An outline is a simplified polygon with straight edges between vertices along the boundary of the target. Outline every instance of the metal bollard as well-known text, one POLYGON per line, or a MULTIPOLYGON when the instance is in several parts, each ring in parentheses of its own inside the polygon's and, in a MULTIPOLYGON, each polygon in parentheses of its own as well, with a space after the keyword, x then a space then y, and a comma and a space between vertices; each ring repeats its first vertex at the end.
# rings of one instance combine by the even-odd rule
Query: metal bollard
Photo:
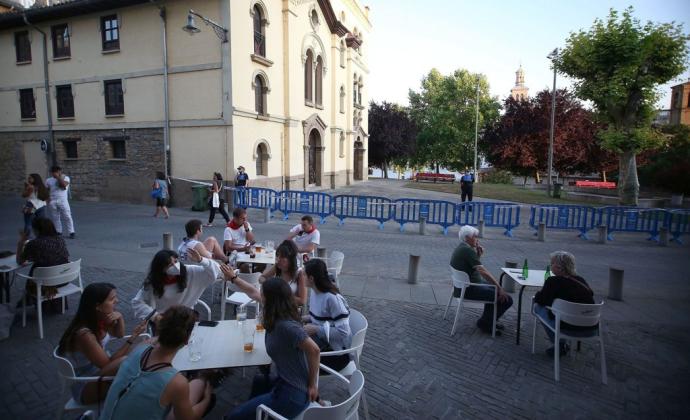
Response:
POLYGON ((163 249, 168 250, 173 250, 173 234, 170 232, 166 232, 164 233, 163 234, 163 249))
POLYGON ((271 216, 271 212, 270 208, 265 208, 263 209, 264 213, 264 223, 270 223, 271 216))
POLYGON ((610 299, 622 301, 624 270, 618 268, 610 267, 609 272, 609 291, 608 296, 610 299))
POLYGON ((665 247, 669 246, 669 232, 667 227, 662 227, 660 228, 659 239, 659 245, 665 247))
POLYGON ((417 255, 412 255, 412 253, 409 257, 408 280, 408 284, 416 284, 417 282, 419 263, 421 256, 417 255))
POLYGON ((484 236, 484 231, 485 223, 483 219, 480 219, 478 224, 479 238, 483 238, 484 236))
POLYGON ((317 257, 320 258, 326 258, 327 256, 327 248, 317 247, 317 257))
MULTIPOLYGON (((503 288, 506 292, 510 292, 511 293, 515 291, 515 283, 508 275, 504 276, 503 288)), ((505 263, 505 267, 508 268, 518 268, 518 263, 514 261, 508 261, 508 259, 505 263)))
POLYGON ((546 227, 544 222, 540 222, 538 225, 538 229, 537 236, 538 241, 544 242, 545 240, 545 233, 546 227))
POLYGON ((419 234, 422 235, 426 235, 426 217, 420 216, 419 219, 419 234))
POLYGON ((606 244, 607 240, 608 233, 607 232, 607 226, 605 225, 600 225, 596 228, 598 229, 598 238, 597 242, 601 244, 606 244))

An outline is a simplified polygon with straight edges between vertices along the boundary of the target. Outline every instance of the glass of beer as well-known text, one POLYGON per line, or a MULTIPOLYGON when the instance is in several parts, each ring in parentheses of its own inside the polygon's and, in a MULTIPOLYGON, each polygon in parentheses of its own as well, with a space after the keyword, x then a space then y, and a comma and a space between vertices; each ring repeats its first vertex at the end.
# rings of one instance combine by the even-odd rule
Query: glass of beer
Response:
POLYGON ((258 253, 262 253, 264 248, 262 244, 261 243, 257 243, 255 246, 255 252, 258 253))
POLYGON ((260 333, 264 331, 263 320, 261 312, 257 310, 256 321, 256 331, 260 333))
POLYGON ((243 347, 245 352, 253 352, 254 342, 255 328, 250 326, 245 323, 242 327, 243 347))

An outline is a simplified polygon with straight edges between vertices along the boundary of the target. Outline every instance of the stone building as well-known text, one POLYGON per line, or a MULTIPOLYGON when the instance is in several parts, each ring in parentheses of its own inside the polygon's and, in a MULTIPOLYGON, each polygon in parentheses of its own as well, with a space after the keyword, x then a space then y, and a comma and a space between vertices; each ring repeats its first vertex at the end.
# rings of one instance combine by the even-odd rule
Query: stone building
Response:
MULTIPOLYGON (((0 14, 0 54, 11 59, 0 61, 0 174, 5 181, 0 188, 1 192, 18 192, 28 172, 45 173, 54 161, 72 178, 72 194, 79 199, 149 202, 149 191, 155 171, 167 172, 176 179, 208 180, 215 171, 232 180, 237 166, 245 166, 252 185, 283 189, 331 188, 364 179, 367 171, 367 89, 368 73, 365 42, 371 31, 369 9, 352 0, 198 0, 193 2, 174 0, 71 0, 0 14)), ((174 193, 180 205, 189 204, 190 183, 174 180, 174 193)))
POLYGON ((669 123, 672 125, 680 125, 678 124, 690 125, 690 81, 671 87, 671 102, 669 123))
POLYGON ((525 100, 528 98, 528 94, 529 90, 525 83, 524 71, 521 65, 516 72, 516 77, 515 86, 511 89, 510 94, 513 99, 518 100, 525 100))

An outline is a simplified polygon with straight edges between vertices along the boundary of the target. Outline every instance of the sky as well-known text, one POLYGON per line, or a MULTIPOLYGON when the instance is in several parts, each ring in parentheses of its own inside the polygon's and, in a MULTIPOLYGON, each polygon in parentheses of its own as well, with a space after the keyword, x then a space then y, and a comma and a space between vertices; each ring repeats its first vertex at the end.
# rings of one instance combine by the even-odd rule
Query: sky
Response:
MULTIPOLYGON (((553 71, 546 56, 556 47, 562 48, 571 32, 590 29, 596 18, 606 19, 611 8, 621 11, 631 5, 635 8, 634 16, 644 22, 649 21, 666 23, 674 21, 683 24, 684 33, 690 34, 690 0, 641 0, 637 1, 601 0, 479 0, 358 0, 364 5, 370 6, 370 18, 373 28, 367 39, 367 57, 370 72, 367 85, 371 100, 378 102, 383 100, 408 105, 408 89, 419 90, 421 79, 434 67, 446 75, 459 68, 487 75, 492 94, 503 100, 515 83, 515 71, 522 65, 530 95, 553 85, 553 71)), ((661 88, 662 96, 656 106, 667 110, 670 105, 670 86, 690 79, 690 71, 686 68, 685 73, 661 88)), ((557 88, 570 86, 571 82, 563 76, 557 75, 557 88)))

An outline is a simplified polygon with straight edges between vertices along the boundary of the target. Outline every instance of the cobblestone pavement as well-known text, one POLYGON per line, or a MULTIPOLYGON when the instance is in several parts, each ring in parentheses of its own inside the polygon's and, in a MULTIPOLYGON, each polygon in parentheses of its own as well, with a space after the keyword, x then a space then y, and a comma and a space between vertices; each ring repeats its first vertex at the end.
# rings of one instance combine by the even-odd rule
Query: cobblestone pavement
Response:
MULTIPOLYGON (((452 320, 441 320, 450 289, 447 268, 450 253, 457 244, 457 226, 446 237, 433 225, 426 236, 417 235, 416 225, 409 225, 403 234, 390 222, 380 232, 374 222, 348 220, 340 227, 333 217, 320 227, 324 248, 342 250, 346 256, 341 281, 351 306, 361 311, 370 322, 361 363, 372 418, 646 418, 682 418, 690 388, 689 362, 690 338, 686 328, 690 320, 689 245, 662 248, 638 235, 616 235, 616 240, 604 246, 576 238, 574 232, 550 232, 546 242, 537 242, 523 222, 510 240, 497 230, 486 229, 484 263, 496 275, 504 261, 528 259, 532 268, 545 266, 550 251, 566 248, 578 257, 578 271, 590 282, 598 298, 606 298, 609 266, 625 268, 624 302, 607 300, 605 308, 608 386, 600 383, 599 350, 590 343, 563 359, 559 384, 553 381, 553 362, 543 352, 547 344, 542 330, 537 330, 537 354, 531 354, 532 317, 523 315, 521 346, 515 346, 516 308, 511 308, 502 319, 507 331, 496 340, 479 332, 474 325, 480 309, 473 307, 466 309, 455 337, 449 337, 452 320), (406 284, 408 254, 422 255, 418 285, 406 284)), ((192 217, 205 219, 206 214, 173 208, 171 220, 152 219, 149 207, 78 202, 73 204, 78 238, 67 242, 73 258, 83 258, 85 283, 108 280, 118 286, 121 308, 130 329, 133 324, 128 302, 141 283, 151 257, 160 246, 162 233, 171 230, 178 241, 185 221, 192 217)), ((45 314, 46 339, 39 340, 34 312, 30 310, 26 329, 17 316, 9 338, 0 342, 0 418, 40 419, 53 417, 58 407, 59 388, 51 353, 75 310, 77 299, 72 296, 67 314, 45 314)), ((247 369, 244 378, 238 369, 218 390, 219 401, 210 418, 216 418, 246 398, 255 369, 247 369)), ((14 249, 20 219, 18 198, 0 198, 0 249, 14 249)), ((277 216, 270 224, 261 223, 259 211, 249 212, 260 240, 282 238, 299 215, 282 222, 277 216)), ((363 194, 390 191, 390 185, 369 182, 348 190, 363 194)), ((14 284, 11 296, 16 302, 24 282, 14 284)), ((411 191, 392 191, 388 196, 413 196, 411 191)), ((218 225, 205 231, 220 237, 223 229, 218 225)), ((212 307, 215 319, 221 313, 217 304, 212 307)), ((203 298, 211 302, 210 291, 203 298)))

